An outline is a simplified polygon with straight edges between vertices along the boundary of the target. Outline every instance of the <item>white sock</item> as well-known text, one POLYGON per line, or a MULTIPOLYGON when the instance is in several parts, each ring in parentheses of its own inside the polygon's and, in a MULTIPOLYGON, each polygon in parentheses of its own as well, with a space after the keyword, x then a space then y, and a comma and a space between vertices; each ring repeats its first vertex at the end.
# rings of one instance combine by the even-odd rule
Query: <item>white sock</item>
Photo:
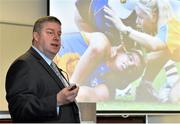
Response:
POLYGON ((163 85, 160 89, 159 93, 159 97, 161 101, 161 102, 165 102, 169 99, 169 95, 172 88, 177 81, 179 77, 178 71, 177 70, 176 63, 174 61, 170 60, 164 65, 164 67, 166 75, 166 80, 163 85))
POLYGON ((171 88, 172 88, 178 79, 179 77, 178 71, 176 65, 176 63, 174 61, 170 60, 165 64, 165 66, 164 67, 166 75, 167 78, 165 79, 167 80, 165 86, 171 88))

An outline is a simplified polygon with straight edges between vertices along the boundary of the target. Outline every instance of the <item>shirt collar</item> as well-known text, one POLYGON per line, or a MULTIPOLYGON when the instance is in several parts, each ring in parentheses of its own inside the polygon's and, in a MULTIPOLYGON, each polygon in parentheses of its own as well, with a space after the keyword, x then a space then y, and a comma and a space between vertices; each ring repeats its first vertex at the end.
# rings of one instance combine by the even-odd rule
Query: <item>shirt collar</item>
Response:
POLYGON ((40 55, 47 63, 49 66, 52 62, 52 60, 50 59, 43 53, 34 46, 31 47, 40 54, 40 55))

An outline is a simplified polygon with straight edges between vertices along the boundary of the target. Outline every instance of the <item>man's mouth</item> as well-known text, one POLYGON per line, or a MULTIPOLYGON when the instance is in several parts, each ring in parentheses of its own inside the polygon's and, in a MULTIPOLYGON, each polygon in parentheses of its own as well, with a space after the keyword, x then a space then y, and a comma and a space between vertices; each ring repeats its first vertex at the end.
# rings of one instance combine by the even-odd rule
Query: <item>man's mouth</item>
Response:
POLYGON ((57 47, 59 46, 59 44, 53 43, 51 43, 52 46, 57 47))

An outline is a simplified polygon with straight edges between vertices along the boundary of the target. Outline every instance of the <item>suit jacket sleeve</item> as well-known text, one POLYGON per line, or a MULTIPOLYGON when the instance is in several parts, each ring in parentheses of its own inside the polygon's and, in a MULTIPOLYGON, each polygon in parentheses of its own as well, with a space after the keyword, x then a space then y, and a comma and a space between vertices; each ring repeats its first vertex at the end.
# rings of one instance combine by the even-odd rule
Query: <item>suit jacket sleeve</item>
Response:
POLYGON ((21 60, 14 62, 10 68, 7 74, 6 81, 6 89, 7 93, 6 97, 9 104, 9 110, 13 119, 14 120, 18 121, 19 120, 23 121, 24 120, 32 120, 30 121, 37 120, 42 120, 46 118, 52 118, 57 116, 57 112, 56 107, 57 107, 56 94, 54 93, 55 94, 44 95, 44 97, 40 97, 39 92, 39 87, 37 82, 40 82, 41 80, 37 78, 38 79, 33 79, 34 77, 34 73, 33 75, 32 71, 37 71, 30 68, 30 64, 25 61, 21 60))

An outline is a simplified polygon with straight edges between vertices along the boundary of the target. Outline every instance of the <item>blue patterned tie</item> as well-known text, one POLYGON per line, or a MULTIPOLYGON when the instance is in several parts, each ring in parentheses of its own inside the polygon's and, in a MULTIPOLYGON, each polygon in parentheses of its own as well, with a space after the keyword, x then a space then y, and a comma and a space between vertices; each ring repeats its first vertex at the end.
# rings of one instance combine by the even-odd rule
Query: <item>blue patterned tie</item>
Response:
POLYGON ((60 73, 55 63, 53 61, 50 65, 53 70, 62 82, 66 88, 68 86, 70 85, 68 83, 60 73))

